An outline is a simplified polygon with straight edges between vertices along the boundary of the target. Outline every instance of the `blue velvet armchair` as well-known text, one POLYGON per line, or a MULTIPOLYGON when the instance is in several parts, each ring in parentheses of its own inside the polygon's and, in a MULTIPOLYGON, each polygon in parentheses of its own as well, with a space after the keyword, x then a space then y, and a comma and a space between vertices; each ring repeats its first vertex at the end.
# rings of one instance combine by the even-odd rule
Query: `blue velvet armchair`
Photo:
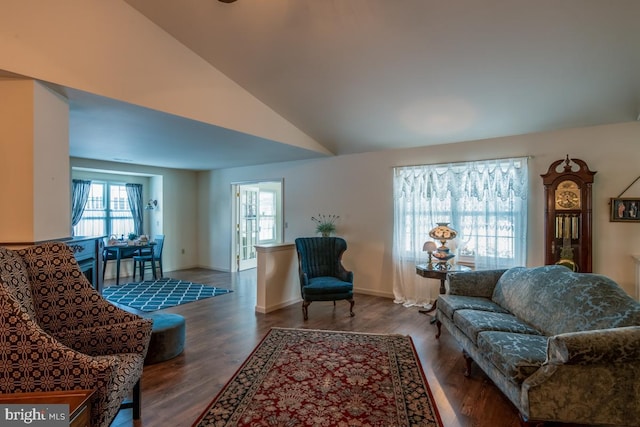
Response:
POLYGON ((353 272, 345 270, 340 259, 347 248, 346 240, 338 237, 309 237, 307 238, 297 238, 295 242, 298 256, 301 291, 303 302, 302 307, 304 320, 308 320, 308 306, 314 301, 331 301, 346 300, 350 302, 350 315, 354 316, 353 308, 354 304, 353 293, 353 272))

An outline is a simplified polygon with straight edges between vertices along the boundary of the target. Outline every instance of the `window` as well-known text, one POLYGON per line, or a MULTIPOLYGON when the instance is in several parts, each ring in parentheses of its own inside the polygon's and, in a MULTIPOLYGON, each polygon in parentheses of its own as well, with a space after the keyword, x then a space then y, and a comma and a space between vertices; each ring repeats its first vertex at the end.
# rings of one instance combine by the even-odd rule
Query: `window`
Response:
POLYGON ((123 235, 126 237, 129 233, 134 231, 134 221, 127 195, 126 185, 123 183, 118 183, 99 181, 92 181, 89 193, 89 197, 80 221, 74 228, 74 236, 86 236, 115 235, 119 237, 123 235))
POLYGON ((526 158, 506 159, 448 164, 399 167, 394 169, 394 241, 393 250, 395 302, 408 306, 426 304, 433 299, 434 288, 416 282, 415 265, 426 258, 422 248, 425 241, 429 240, 428 233, 439 222, 446 222, 458 232, 458 238, 446 244, 456 255, 454 262, 471 261, 476 269, 505 268, 526 264, 526 254, 528 170, 526 158))
POLYGON ((451 227, 458 231, 458 237, 454 243, 457 257, 473 257, 476 265, 482 268, 506 268, 517 265, 524 265, 526 261, 527 192, 528 184, 526 158, 395 168, 394 192, 397 251, 406 257, 419 257, 428 232, 438 222, 449 222, 451 227))
POLYGON ((276 195, 275 191, 266 190, 260 190, 259 195, 259 207, 260 211, 259 220, 259 239, 260 243, 275 242, 277 237, 276 234, 276 195))

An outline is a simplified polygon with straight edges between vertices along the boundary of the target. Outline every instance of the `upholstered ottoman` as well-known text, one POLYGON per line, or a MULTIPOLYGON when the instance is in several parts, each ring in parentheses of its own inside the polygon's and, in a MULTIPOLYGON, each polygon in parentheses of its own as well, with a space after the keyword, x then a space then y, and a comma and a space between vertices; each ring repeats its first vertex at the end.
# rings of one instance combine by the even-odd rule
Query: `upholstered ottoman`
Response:
POLYGON ((183 351, 185 342, 186 330, 186 325, 185 318, 180 315, 172 313, 155 313, 144 316, 153 319, 153 325, 151 338, 148 351, 144 361, 145 365, 157 363, 168 360, 179 355, 183 351))

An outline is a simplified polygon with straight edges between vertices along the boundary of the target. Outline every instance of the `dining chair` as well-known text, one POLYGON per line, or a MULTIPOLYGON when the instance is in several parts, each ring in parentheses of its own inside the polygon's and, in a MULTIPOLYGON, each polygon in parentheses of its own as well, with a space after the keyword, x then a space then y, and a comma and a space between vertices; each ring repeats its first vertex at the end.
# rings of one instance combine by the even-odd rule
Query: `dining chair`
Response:
POLYGON ((155 243, 150 250, 145 251, 138 255, 133 255, 133 279, 136 280, 136 271, 139 270, 141 280, 144 280, 144 274, 145 270, 150 269, 152 270, 152 276, 155 280, 158 277, 156 273, 156 265, 159 269, 161 279, 163 276, 162 257, 165 235, 155 235, 153 239, 155 243))
MULTIPOLYGON (((108 261, 116 261, 117 257, 116 253, 107 249, 107 244, 105 239, 105 243, 103 251, 103 282, 104 280, 108 261)), ((135 253, 131 251, 129 252, 125 252, 121 253, 121 260, 126 259, 132 259, 135 253)))

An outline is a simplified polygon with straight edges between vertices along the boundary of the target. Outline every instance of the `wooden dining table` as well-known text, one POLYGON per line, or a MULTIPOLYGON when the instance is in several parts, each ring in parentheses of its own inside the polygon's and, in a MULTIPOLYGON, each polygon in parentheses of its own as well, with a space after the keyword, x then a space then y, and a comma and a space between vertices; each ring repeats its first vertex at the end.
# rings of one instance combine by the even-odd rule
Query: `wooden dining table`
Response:
POLYGON ((154 254, 153 248, 156 244, 154 241, 142 244, 129 244, 125 243, 107 244, 104 248, 107 254, 103 262, 106 262, 115 258, 116 262, 116 286, 119 285, 121 260, 131 258, 135 255, 141 255, 143 249, 150 249, 151 257, 151 262, 153 267, 153 275, 154 279, 157 279, 156 274, 154 254), (115 256, 113 257, 108 257, 109 252, 115 256))

